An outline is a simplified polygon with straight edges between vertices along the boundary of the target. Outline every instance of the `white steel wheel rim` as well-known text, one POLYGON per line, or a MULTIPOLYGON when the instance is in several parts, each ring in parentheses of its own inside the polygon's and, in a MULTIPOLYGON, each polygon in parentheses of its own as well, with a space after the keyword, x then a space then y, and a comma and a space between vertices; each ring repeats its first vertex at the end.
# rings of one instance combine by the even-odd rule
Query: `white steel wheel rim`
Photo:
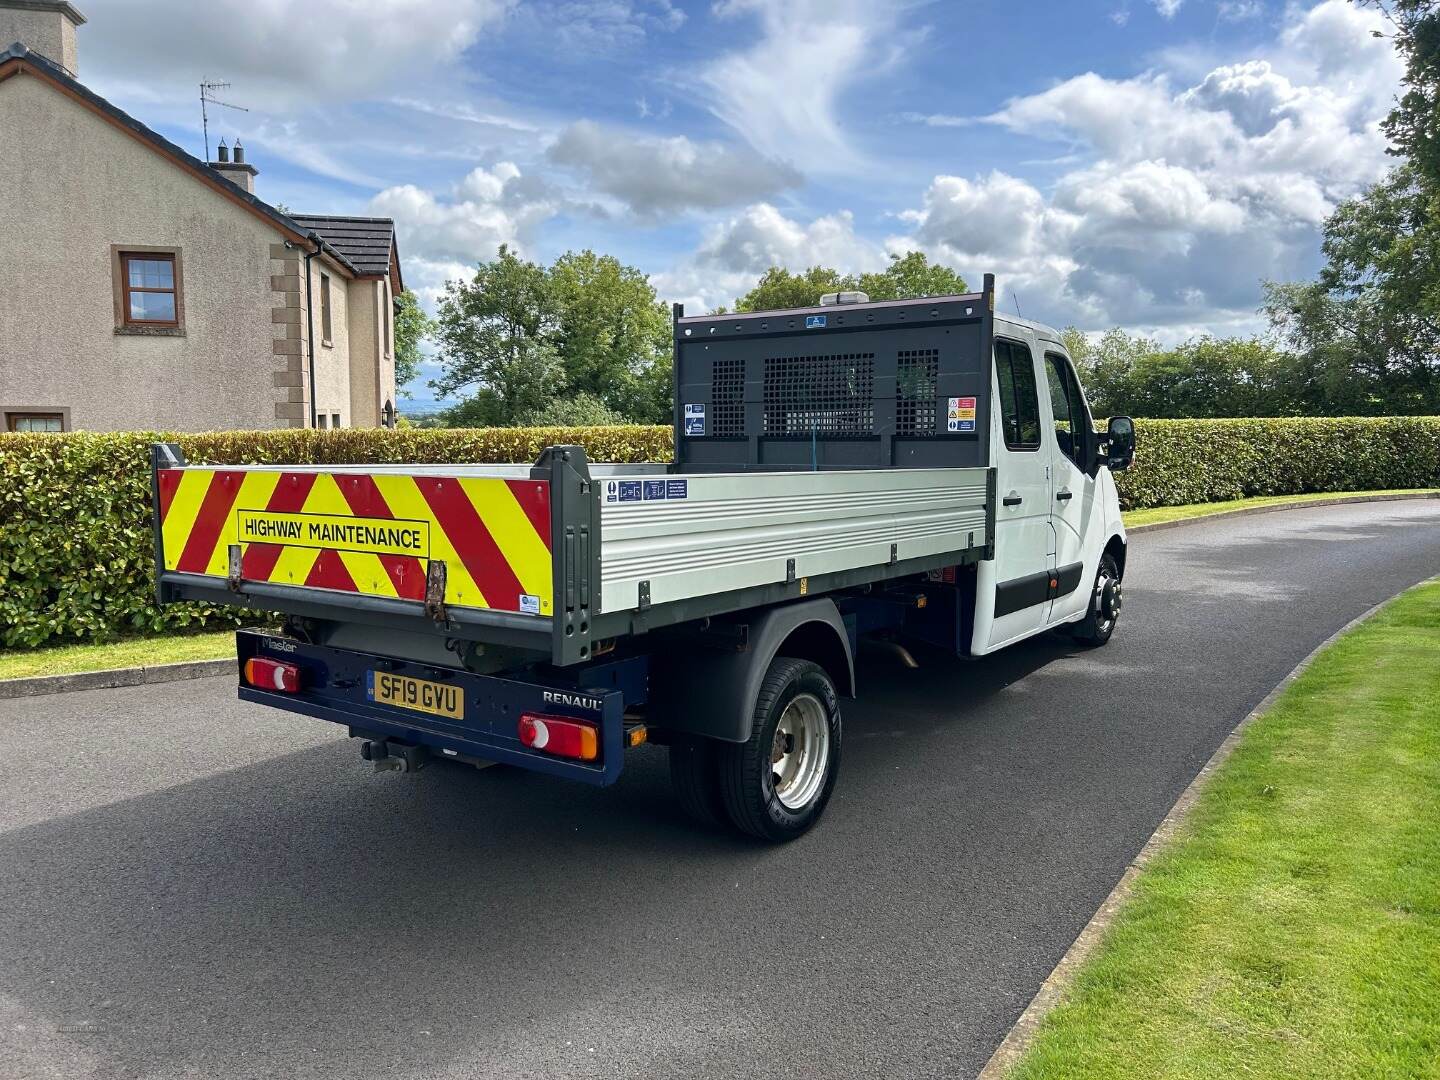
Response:
POLYGON ((826 709, 815 695, 804 693, 796 696, 788 703, 776 726, 771 748, 770 773, 775 796, 784 807, 793 811, 802 810, 816 797, 824 783, 828 766, 830 733, 826 709))

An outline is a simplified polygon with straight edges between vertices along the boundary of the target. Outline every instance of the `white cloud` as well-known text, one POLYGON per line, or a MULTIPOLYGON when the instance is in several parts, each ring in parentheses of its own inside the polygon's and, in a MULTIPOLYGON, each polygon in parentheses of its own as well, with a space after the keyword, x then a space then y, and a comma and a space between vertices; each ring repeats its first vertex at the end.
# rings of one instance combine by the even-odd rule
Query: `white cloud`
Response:
POLYGON ((493 258, 501 243, 524 251, 532 241, 535 228, 561 210, 562 201, 541 183, 525 175, 511 162, 502 162, 489 169, 476 167, 443 196, 409 183, 385 189, 370 200, 369 213, 395 218, 400 249, 406 260, 407 277, 412 260, 419 259, 434 264, 463 264, 493 258))
POLYGON ((886 263, 884 248, 857 235, 852 213, 844 210, 805 221, 794 220, 769 203, 757 203, 708 229, 696 252, 669 270, 651 277, 661 297, 705 309, 728 304, 754 286, 759 276, 772 266, 780 266, 797 272, 819 264, 850 273, 878 269, 886 263))
POLYGON ((175 85, 189 86, 191 101, 200 78, 221 75, 234 83, 234 98, 244 104, 275 110, 316 102, 364 99, 413 82, 416 75, 450 64, 508 9, 509 0, 275 0, 132 0, 124 4, 96 4, 80 43, 81 78, 93 69, 138 97, 147 92, 164 99, 175 85))
POLYGON ((1183 5, 1184 0, 1152 0, 1154 6, 1162 17, 1168 19, 1173 19, 1183 5))
POLYGON ((808 171, 837 172, 857 167, 861 158, 847 139, 835 111, 842 94, 861 78, 879 73, 903 55, 906 39, 895 27, 898 15, 911 5, 903 0, 721 0, 713 7, 717 15, 737 19, 744 14, 758 19, 760 32, 753 45, 721 56, 701 70, 700 83, 711 94, 713 111, 768 158, 804 162, 808 171))
POLYGON ((1021 134, 1059 141, 1084 159, 1046 192, 1002 172, 979 178, 936 176, 917 208, 901 215, 913 231, 891 245, 914 243, 947 257, 969 276, 993 269, 1051 319, 1088 325, 1231 326, 1254 323, 1261 278, 1292 279, 1310 274, 1318 251, 1318 228, 1335 205, 1384 173, 1391 163, 1377 125, 1397 84, 1400 69, 1389 44, 1369 36, 1379 17, 1339 0, 1326 0, 1310 9, 1292 9, 1276 46, 1265 57, 1215 67, 1186 87, 1161 71, 1121 80, 1086 73, 1012 102, 985 120, 1021 134))
POLYGON ((548 151, 549 161, 583 171, 597 190, 620 200, 635 214, 645 219, 684 210, 714 210, 769 197, 803 182, 803 178, 790 166, 765 159, 746 146, 711 142, 695 142, 683 136, 665 138, 635 134, 581 120, 566 129, 548 151))
POLYGON ((678 30, 686 21, 686 12, 669 0, 528 0, 517 5, 517 17, 533 33, 538 33, 555 46, 571 56, 589 57, 643 46, 650 35, 678 30))
POLYGON ((1220 20, 1231 22, 1239 22, 1260 18, 1265 12, 1265 6, 1262 0, 1222 0, 1217 6, 1217 14, 1220 20))

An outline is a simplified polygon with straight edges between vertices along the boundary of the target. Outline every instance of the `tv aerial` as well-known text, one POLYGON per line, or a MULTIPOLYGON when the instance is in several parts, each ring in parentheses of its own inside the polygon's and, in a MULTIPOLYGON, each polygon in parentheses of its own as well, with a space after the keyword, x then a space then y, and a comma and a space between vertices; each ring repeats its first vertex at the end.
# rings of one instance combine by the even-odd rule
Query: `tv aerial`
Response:
POLYGON ((208 138, 208 105, 214 105, 242 112, 249 112, 248 108, 224 101, 215 96, 218 91, 228 90, 232 84, 227 82, 204 79, 199 85, 202 110, 202 129, 204 134, 205 154, 205 162, 210 162, 210 150, 208 138))

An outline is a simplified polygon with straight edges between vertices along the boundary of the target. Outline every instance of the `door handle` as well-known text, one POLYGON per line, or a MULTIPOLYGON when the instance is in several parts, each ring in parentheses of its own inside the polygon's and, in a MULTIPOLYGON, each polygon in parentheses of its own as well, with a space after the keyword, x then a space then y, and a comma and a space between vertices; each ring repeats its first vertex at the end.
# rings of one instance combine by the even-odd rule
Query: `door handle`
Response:
POLYGON ((1056 493, 1057 500, 1062 502, 1070 500, 1073 496, 1073 493, 1067 489, 1062 489, 1056 493))
POLYGON ((1019 495, 1015 493, 1011 493, 1004 496, 1001 503, 1005 506, 1015 506, 1019 505, 1023 502, 1023 498, 1019 495))

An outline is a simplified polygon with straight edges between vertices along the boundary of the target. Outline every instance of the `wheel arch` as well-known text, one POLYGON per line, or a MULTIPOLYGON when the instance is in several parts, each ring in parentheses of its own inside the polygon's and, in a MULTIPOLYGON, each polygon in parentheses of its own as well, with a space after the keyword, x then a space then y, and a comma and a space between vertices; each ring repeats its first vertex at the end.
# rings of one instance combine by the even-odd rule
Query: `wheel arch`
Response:
POLYGON ((855 696, 854 656, 848 632, 836 605, 828 597, 766 609, 739 620, 746 628, 744 649, 725 652, 689 643, 681 636, 657 654, 652 665, 651 709, 655 727, 732 742, 744 742, 750 734, 752 714, 764 676, 776 656, 783 655, 812 661, 825 670, 842 696, 855 696))
POLYGON ((1111 536, 1103 549, 1103 553, 1111 555, 1115 562, 1119 576, 1123 580, 1125 571, 1127 548, 1127 541, 1118 533, 1111 536))

